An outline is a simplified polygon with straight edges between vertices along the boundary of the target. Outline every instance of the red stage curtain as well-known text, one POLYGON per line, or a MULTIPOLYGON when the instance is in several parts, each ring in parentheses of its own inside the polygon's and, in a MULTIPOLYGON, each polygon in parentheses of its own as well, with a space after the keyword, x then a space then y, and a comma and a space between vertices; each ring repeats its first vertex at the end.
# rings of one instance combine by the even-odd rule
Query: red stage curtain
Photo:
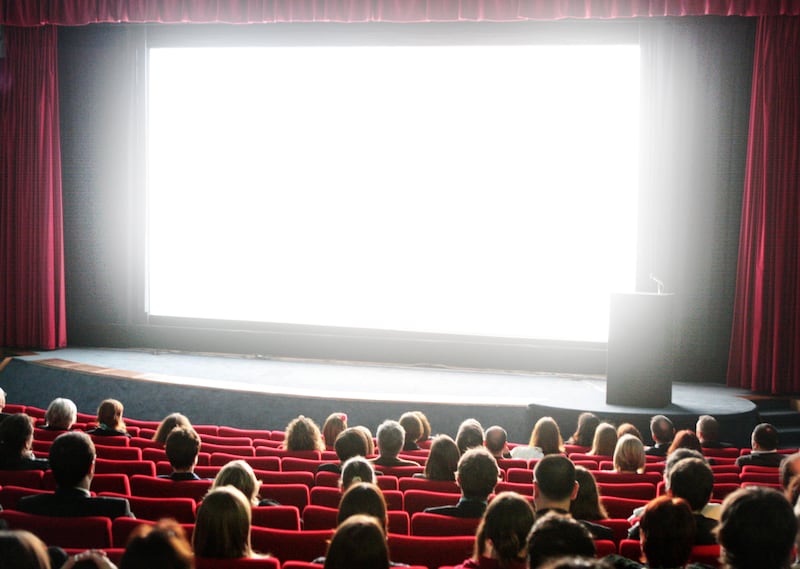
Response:
POLYGON ((57 73, 57 36, 55 27, 6 28, 6 57, 0 60, 0 215, 0 346, 35 347, 51 349, 66 346, 64 266, 57 73))
POLYGON ((800 18, 766 18, 759 20, 753 78, 749 145, 739 251, 737 286, 727 384, 776 394, 800 391, 800 236, 800 58, 800 18))
POLYGON ((569 18, 613 18, 716 15, 723 16, 800 15, 800 0, 493 0, 0 0, 0 23, 21 26, 34 26, 46 24, 69 25, 83 25, 92 23, 145 22, 180 23, 357 22, 494 21, 537 20, 553 20, 569 18))

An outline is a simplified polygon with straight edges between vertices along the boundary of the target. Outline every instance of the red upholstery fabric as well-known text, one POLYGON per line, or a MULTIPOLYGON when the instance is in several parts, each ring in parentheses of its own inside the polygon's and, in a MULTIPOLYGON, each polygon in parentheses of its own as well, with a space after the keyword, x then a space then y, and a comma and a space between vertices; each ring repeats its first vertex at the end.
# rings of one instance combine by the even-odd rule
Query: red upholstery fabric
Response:
POLYGON ((300 509, 292 505, 282 505, 280 506, 265 506, 252 508, 252 526, 267 527, 273 528, 299 531, 301 527, 300 509))
POLYGON ((134 495, 149 497, 188 497, 200 501, 207 492, 212 484, 212 480, 199 480, 179 481, 139 475, 135 475, 130 478, 131 492, 134 495))
POLYGON ((416 512, 411 518, 411 534, 419 536, 474 536, 480 520, 479 518, 462 518, 433 514, 422 512, 416 512))
POLYGON ((423 565, 433 569, 446 565, 457 565, 472 555, 474 542, 474 536, 456 536, 440 537, 418 536, 405 536, 389 533, 388 540, 392 561, 412 565, 423 565))
POLYGON ((6 521, 10 529, 22 529, 30 531, 42 539, 47 545, 64 547, 87 548, 104 549, 112 546, 111 519, 103 517, 77 517, 69 518, 33 515, 15 511, 9 510, 0 512, 0 518, 6 521))
POLYGON ((460 494, 433 492, 422 490, 408 490, 404 495, 404 509, 411 515, 421 512, 427 508, 432 507, 450 505, 454 505, 460 500, 460 494))

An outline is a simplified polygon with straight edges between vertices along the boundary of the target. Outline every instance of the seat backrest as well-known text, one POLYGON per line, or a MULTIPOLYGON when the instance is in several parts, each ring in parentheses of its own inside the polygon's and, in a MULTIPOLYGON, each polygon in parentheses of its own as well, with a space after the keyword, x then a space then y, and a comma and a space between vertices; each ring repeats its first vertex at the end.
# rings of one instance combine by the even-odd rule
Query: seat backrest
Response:
POLYGON ((399 489, 404 492, 411 489, 424 490, 436 492, 455 493, 460 494, 460 489, 457 483, 453 481, 431 480, 424 478, 405 477, 398 480, 399 489))
POLYGON ((712 495, 710 499, 720 501, 724 500, 726 496, 741 488, 740 484, 736 483, 717 483, 715 482, 712 489, 712 495))
POLYGON ((156 475, 155 465, 152 461, 144 460, 139 461, 135 460, 121 460, 97 458, 95 462, 95 474, 103 474, 118 473, 125 474, 129 476, 137 474, 152 476, 156 475))
POLYGON ((740 483, 741 481, 740 475, 738 473, 728 472, 714 472, 713 477, 715 483, 740 483))
POLYGON ((743 471, 740 475, 740 479, 742 483, 753 483, 760 484, 758 483, 771 484, 779 484, 780 481, 779 476, 778 469, 774 469, 774 472, 761 472, 743 471))
POLYGON ((242 458, 255 456, 255 448, 249 445, 245 446, 239 446, 224 444, 217 444, 202 442, 200 447, 202 452, 212 454, 218 452, 222 452, 228 454, 236 455, 242 458))
POLYGON ((340 479, 340 474, 334 472, 324 471, 320 471, 315 473, 315 480, 314 485, 317 486, 333 487, 337 487, 340 479))
POLYGON ((719 544, 713 545, 697 545, 693 547, 689 559, 690 563, 699 563, 714 567, 721 567, 722 565, 720 560, 721 550, 719 544))
POLYGON ((702 450, 703 456, 712 457, 737 458, 740 454, 740 449, 735 447, 721 448, 705 448, 705 446, 702 450))
POLYGON ((131 492, 134 495, 148 497, 188 497, 200 501, 208 491, 213 481, 209 480, 198 480, 176 481, 161 478, 139 475, 135 475, 130 478, 131 492))
POLYGON ((108 548, 112 546, 111 519, 103 517, 72 517, 68 518, 34 515, 10 510, 0 512, 0 518, 6 521, 10 529, 20 529, 27 530, 35 534, 47 544, 51 546, 96 549, 108 548))
POLYGON ((101 436, 89 435, 95 445, 106 446, 122 447, 126 447, 130 446, 129 442, 131 437, 125 436, 101 436))
POLYGON ((140 448, 150 448, 163 449, 163 444, 155 441, 149 438, 139 436, 141 437, 132 437, 129 442, 129 446, 140 448))
POLYGON ((281 470, 286 472, 291 471, 306 471, 312 473, 316 473, 318 469, 321 465, 330 462, 325 460, 299 458, 291 456, 285 456, 281 458, 281 470))
POLYGON ((256 457, 258 456, 248 457, 244 457, 223 452, 216 452, 211 455, 210 462, 210 466, 223 466, 233 460, 245 460, 254 470, 273 471, 281 471, 281 462, 280 457, 268 456, 256 457))
POLYGON ((190 524, 194 523, 196 514, 196 502, 193 498, 179 497, 149 497, 126 495, 108 492, 104 492, 99 495, 127 498, 129 502, 132 513, 140 520, 158 521, 162 518, 174 518, 177 522, 190 524))
POLYGON ((291 451, 270 446, 257 446, 255 456, 269 456, 288 457, 301 458, 313 460, 321 460, 321 455, 320 451, 291 451))
POLYGON ((614 542, 618 543, 622 540, 627 538, 628 532, 632 524, 625 518, 606 518, 608 519, 592 520, 593 522, 609 528, 613 533, 613 538, 614 542))
POLYGON ((401 535, 389 533, 388 538, 389 547, 392 561, 412 565, 421 565, 433 569, 437 569, 442 566, 459 564, 473 554, 474 536, 454 536, 440 537, 401 535))
POLYGON ((506 482, 527 484, 532 484, 533 478, 533 471, 526 468, 510 468, 506 470, 504 479, 506 482))
POLYGON ((123 548, 127 545, 128 539, 133 530, 141 525, 155 525, 156 521, 152 520, 123 517, 117 517, 112 522, 112 539, 113 547, 118 548, 123 548))
POLYGON ((631 473, 599 470, 597 471, 591 471, 598 483, 625 484, 648 483, 655 485, 662 480, 663 476, 657 472, 631 473))
POLYGON ((306 471, 292 471, 288 472, 282 471, 267 471, 255 470, 256 477, 265 484, 275 485, 276 484, 302 484, 310 488, 314 485, 315 478, 313 473, 306 471))
POLYGON ((404 500, 404 509, 411 515, 421 512, 427 508, 441 506, 454 505, 460 500, 460 494, 436 492, 432 492, 424 490, 408 490, 403 494, 404 500))
POLYGON ((337 525, 338 508, 330 507, 310 504, 302 511, 303 529, 308 530, 335 529, 337 525))
POLYGON ((638 499, 644 499, 649 500, 656 497, 656 487, 657 483, 612 483, 598 482, 597 484, 599 493, 601 497, 610 496, 638 499))
POLYGON ((647 499, 639 499, 625 498, 613 496, 601 496, 601 501, 607 512, 609 518, 626 519, 632 515, 634 509, 645 506, 650 501, 647 499))
POLYGON ((203 445, 207 444, 235 446, 252 447, 253 445, 253 441, 251 437, 218 436, 206 434, 201 436, 201 444, 203 445))
POLYGON ((412 477, 414 474, 423 473, 425 468, 421 466, 400 466, 388 467, 375 465, 375 469, 382 474, 396 477, 399 479, 405 477, 412 477))
POLYGON ((22 497, 37 494, 46 494, 51 493, 50 490, 29 488, 12 485, 3 485, 0 489, 0 508, 8 510, 12 510, 16 509, 17 501, 22 497))
POLYGON ((279 559, 275 557, 262 557, 231 559, 220 559, 195 557, 195 569, 280 569, 281 565, 279 559))
POLYGON ((267 527, 273 528, 299 531, 301 527, 300 509, 295 506, 289 505, 282 505, 280 506, 258 506, 252 508, 252 526, 267 527))
POLYGON ((39 489, 43 489, 43 481, 44 471, 38 470, 0 470, 0 486, 10 485, 28 488, 39 489))
POLYGON ((449 516, 420 512, 416 512, 411 518, 411 535, 426 536, 474 536, 481 518, 460 518, 449 516))
POLYGON ((389 475, 376 475, 375 480, 377 485, 381 490, 386 491, 390 490, 395 491, 399 489, 399 480, 397 477, 389 475))
POLYGON ((610 540, 594 540, 595 548, 596 552, 595 554, 596 558, 600 558, 617 553, 617 545, 614 541, 610 540))
POLYGON ((309 561, 325 555, 328 542, 333 534, 333 530, 309 530, 297 531, 258 527, 252 527, 251 532, 251 542, 254 550, 264 554, 268 553, 283 561, 292 560, 309 561))
MULTIPOLYGON (((104 492, 113 492, 126 495, 131 493, 128 475, 119 473, 102 473, 93 475, 91 483, 90 490, 95 493, 104 492)), ((43 477, 42 486, 45 489, 55 491, 57 484, 52 471, 47 471, 43 477)))
POLYGON ((259 429, 247 429, 224 426, 219 426, 217 436, 222 437, 248 437, 251 439, 269 439, 272 431, 259 429))
POLYGON ((640 561, 641 557, 641 548, 639 540, 625 539, 619 543, 619 554, 624 557, 637 561, 640 561))
POLYGON ((262 484, 259 496, 263 499, 271 499, 275 500, 282 505, 289 505, 297 507, 299 511, 303 510, 310 500, 309 495, 309 487, 303 484, 293 484, 262 484))
POLYGON ((338 508, 342 493, 337 487, 314 486, 310 491, 310 503, 314 505, 334 508, 338 508))
POLYGON ((281 569, 323 569, 325 565, 308 562, 288 560, 282 563, 281 569))
MULTIPOLYGON (((114 446, 95 443, 96 456, 99 458, 122 460, 132 460, 141 461, 143 458, 143 450, 137 447, 123 446, 114 446)), ((127 441, 127 437, 106 437, 104 438, 123 439, 127 441)))

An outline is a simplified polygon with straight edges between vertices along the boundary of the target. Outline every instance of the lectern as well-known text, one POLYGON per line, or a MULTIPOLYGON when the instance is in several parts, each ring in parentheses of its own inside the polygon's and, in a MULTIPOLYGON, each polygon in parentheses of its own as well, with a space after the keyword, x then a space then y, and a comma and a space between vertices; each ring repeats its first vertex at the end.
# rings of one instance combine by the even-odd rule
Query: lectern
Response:
POLYGON ((668 406, 671 402, 674 371, 674 348, 673 317, 674 295, 649 293, 613 293, 610 300, 607 366, 606 404, 660 408, 668 406))

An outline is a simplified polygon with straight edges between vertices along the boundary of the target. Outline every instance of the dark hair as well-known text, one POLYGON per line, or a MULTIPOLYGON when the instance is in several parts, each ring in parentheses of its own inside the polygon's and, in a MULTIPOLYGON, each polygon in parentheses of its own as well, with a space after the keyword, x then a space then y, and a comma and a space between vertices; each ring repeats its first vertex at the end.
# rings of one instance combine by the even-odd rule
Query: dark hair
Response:
POLYGON ((476 447, 470 449, 462 455, 458 463, 457 476, 462 493, 466 497, 484 500, 492 493, 499 479, 500 470, 494 457, 483 447, 476 447))
POLYGON ((481 423, 473 418, 465 419, 460 425, 455 440, 460 453, 463 454, 471 448, 482 446, 484 442, 484 432, 481 423))
POLYGON ((674 433, 674 426, 670 419, 663 415, 656 415, 651 418, 650 426, 651 434, 653 438, 654 442, 668 442, 672 440, 674 433))
POLYGON ((570 504, 570 512, 573 517, 579 520, 600 520, 608 518, 608 514, 601 501, 596 481, 592 473, 587 469, 581 466, 575 466, 575 478, 579 485, 577 496, 570 504))
POLYGON ((119 569, 190 569, 194 566, 191 546, 182 527, 173 520, 161 520, 154 526, 143 524, 134 529, 129 538, 126 548, 119 565, 119 569))
POLYGON ((329 544, 324 565, 324 569, 388 569, 390 565, 388 547, 385 535, 378 520, 371 516, 365 515, 354 515, 343 521, 337 528, 329 544))
POLYGON ((198 455, 201 443, 200 437, 192 427, 177 427, 168 434, 166 441, 165 449, 168 460, 173 468, 182 470, 193 467, 198 455))
POLYGON ((614 565, 604 559, 572 556, 566 556, 551 560, 540 566, 540 569, 614 569, 614 565))
POLYGON ((367 456, 367 444, 363 432, 359 429, 352 427, 340 432, 336 438, 334 444, 334 448, 338 459, 343 463, 350 458, 357 456, 367 456))
POLYGON ((423 430, 423 425, 418 415, 414 412, 406 412, 400 416, 399 422, 403 427, 405 431, 405 444, 416 443, 421 438, 423 430))
POLYGON ((673 496, 685 499, 693 511, 699 511, 707 504, 713 491, 714 479, 713 472, 706 462, 697 458, 686 458, 673 465, 669 473, 669 491, 673 496))
POLYGON ((424 469, 424 473, 425 477, 431 480, 454 481, 456 472, 460 458, 460 454, 457 446, 453 439, 447 435, 438 435, 433 440, 424 469))
POLYGON ((630 434, 634 436, 643 442, 643 438, 641 433, 637 427, 631 423, 627 422, 619 425, 617 429, 617 437, 620 438, 626 434, 630 434))
POLYGON ((212 490, 206 495, 198 509, 192 538, 193 550, 198 557, 221 558, 229 559, 252 556, 250 541, 251 519, 251 505, 247 497, 240 491, 232 486, 224 486, 212 490))
POLYGON ((738 569, 776 569, 788 567, 797 532, 797 522, 792 507, 782 494, 773 489, 761 486, 751 486, 736 491, 727 496, 723 502, 720 521, 716 531, 718 541, 722 550, 722 560, 726 566, 738 569))
POLYGON ((695 539, 696 523, 689 504, 684 499, 665 496, 660 496, 648 503, 640 519, 641 543, 643 554, 647 561, 647 567, 682 567, 688 562, 695 539))
POLYGON ((432 429, 429 421, 426 415, 421 411, 413 411, 419 417, 422 427, 422 431, 421 435, 420 440, 425 440, 429 439, 432 433, 432 429))
POLYGON ((544 455, 557 454, 564 452, 563 442, 558 424, 552 417, 542 417, 536 422, 532 431, 529 446, 534 447, 539 447, 542 451, 544 455))
POLYGON ((21 458, 23 453, 26 449, 28 441, 33 435, 33 420, 27 414, 21 413, 8 416, 0 424, 0 462, 21 458))
POLYGON ((608 423, 602 423, 597 426, 593 440, 591 445, 590 454, 604 456, 613 456, 618 438, 616 427, 608 423))
POLYGON ((594 557, 596 551, 594 542, 591 534, 581 523, 571 517, 551 512, 538 519, 532 529, 528 539, 528 554, 530 569, 536 569, 552 558, 570 555, 589 557, 594 557))
POLYGON ((800 452, 796 452, 781 459, 779 470, 780 482, 784 489, 789 487, 793 479, 800 471, 800 452))
POLYGON ((322 431, 322 436, 326 448, 334 448, 335 441, 342 432, 347 429, 347 415, 341 412, 337 412, 329 415, 323 424, 322 431))
POLYGON ((358 514, 368 515, 376 518, 381 523, 384 533, 386 533, 387 517, 387 507, 385 499, 381 490, 374 484, 362 482, 350 486, 344 493, 340 502, 337 517, 337 525, 342 523, 351 516, 358 514))
POLYGON ((592 445, 594 434, 597 427, 600 423, 600 419, 594 414, 590 412, 583 412, 578 416, 576 430, 570 439, 572 444, 585 447, 591 447, 592 445))
POLYGON ((511 566, 513 562, 520 560, 520 554, 524 557, 527 537, 535 520, 535 513, 527 499, 514 492, 502 492, 495 497, 488 506, 477 529, 473 556, 476 561, 486 552, 486 541, 491 539, 498 561, 498 567, 503 568, 511 566))
POLYGON ((0 557, 3 561, 3 566, 18 569, 50 569, 50 562, 45 544, 33 533, 23 530, 1 530, 0 535, 0 557))
POLYGON ((314 450, 323 451, 325 447, 320 430, 316 423, 311 419, 301 415, 289 422, 286 428, 285 437, 283 445, 286 450, 299 451, 314 450))
POLYGON ((163 419, 158 426, 152 438, 152 440, 161 444, 164 445, 168 436, 175 427, 192 427, 191 423, 187 417, 180 413, 172 413, 163 419))
POLYGON ((97 412, 97 423, 106 427, 111 430, 126 431, 126 427, 122 418, 124 410, 123 404, 119 401, 115 399, 105 399, 99 406, 97 412))
POLYGON ((778 433, 774 426, 768 423, 761 423, 755 427, 752 434, 752 441, 758 444, 759 447, 764 450, 773 450, 777 448, 778 444, 778 433))
POLYGON ((667 451, 667 456, 679 448, 687 448, 695 450, 702 453, 702 446, 700 441, 694 431, 684 429, 677 432, 674 437, 672 442, 667 451))
POLYGON ((58 486, 64 488, 71 488, 77 486, 87 475, 91 469, 96 457, 95 447, 91 439, 87 434, 77 431, 71 431, 59 435, 53 442, 49 451, 49 463, 58 486))
POLYGON ((554 500, 563 500, 571 496, 574 490, 576 478, 575 467, 570 459, 562 455, 548 455, 539 460, 534 469, 533 479, 542 494, 549 499, 554 500))

